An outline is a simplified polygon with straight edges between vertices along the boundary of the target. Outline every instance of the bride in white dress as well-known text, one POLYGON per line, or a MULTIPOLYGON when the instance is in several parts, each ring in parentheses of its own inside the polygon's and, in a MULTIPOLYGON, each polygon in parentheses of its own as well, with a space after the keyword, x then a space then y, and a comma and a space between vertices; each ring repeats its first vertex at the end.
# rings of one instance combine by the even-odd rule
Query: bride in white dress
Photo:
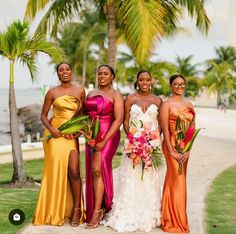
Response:
MULTIPOLYGON (((115 194, 112 209, 106 216, 102 222, 105 226, 109 226, 119 232, 129 232, 138 231, 148 232, 160 225, 160 221, 161 197, 158 174, 158 171, 152 168, 144 171, 143 181, 141 178, 142 168, 141 164, 136 165, 134 169, 131 161, 124 153, 123 155, 118 174, 118 183, 115 187, 115 194)), ((124 129, 127 135, 129 131, 129 125, 131 121, 135 122, 140 119, 150 130, 160 129, 158 127, 158 109, 162 102, 160 98, 150 92, 152 80, 150 72, 144 71, 140 71, 137 75, 137 80, 135 83, 135 87, 137 92, 127 97, 125 103, 125 110, 124 129)))

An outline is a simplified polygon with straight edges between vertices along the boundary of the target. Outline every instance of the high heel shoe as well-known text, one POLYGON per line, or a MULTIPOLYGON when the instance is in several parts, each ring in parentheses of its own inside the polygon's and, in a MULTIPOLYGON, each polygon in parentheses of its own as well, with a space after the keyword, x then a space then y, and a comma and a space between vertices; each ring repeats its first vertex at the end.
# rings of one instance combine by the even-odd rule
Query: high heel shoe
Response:
POLYGON ((98 219, 98 222, 94 224, 92 223, 90 223, 86 224, 85 229, 93 229, 98 227, 101 221, 104 217, 105 211, 104 209, 99 209, 101 210, 94 210, 95 213, 100 213, 100 215, 98 219))
MULTIPOLYGON (((71 225, 72 227, 76 227, 79 226, 80 222, 79 223, 80 217, 78 217, 78 221, 74 222, 76 221, 71 221, 71 225)), ((74 213, 73 211, 72 220, 74 218, 74 214, 75 212, 79 212, 80 210, 80 208, 74 208, 74 213)))

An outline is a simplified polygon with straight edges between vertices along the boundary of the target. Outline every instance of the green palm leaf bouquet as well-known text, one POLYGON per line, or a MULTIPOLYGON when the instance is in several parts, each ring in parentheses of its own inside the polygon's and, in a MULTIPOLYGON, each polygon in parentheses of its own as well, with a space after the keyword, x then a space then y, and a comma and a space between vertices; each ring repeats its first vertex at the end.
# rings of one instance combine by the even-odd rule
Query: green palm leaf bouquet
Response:
MULTIPOLYGON (((81 130, 86 129, 88 125, 89 117, 88 115, 80 115, 82 116, 73 117, 61 125, 58 129, 59 130, 60 130, 62 134, 73 134, 73 135, 80 132, 81 130)), ((41 138, 41 141, 46 140, 48 140, 52 138, 53 137, 51 134, 45 137, 41 138)))

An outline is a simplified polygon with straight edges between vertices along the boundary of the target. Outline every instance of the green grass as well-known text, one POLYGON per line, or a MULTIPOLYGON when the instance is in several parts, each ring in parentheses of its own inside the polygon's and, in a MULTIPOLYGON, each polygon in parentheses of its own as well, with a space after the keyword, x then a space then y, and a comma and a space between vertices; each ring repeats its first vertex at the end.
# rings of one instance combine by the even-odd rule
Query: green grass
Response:
MULTIPOLYGON (((20 229, 24 227, 24 225, 30 222, 32 218, 35 207, 38 194, 38 189, 28 188, 21 189, 7 188, 0 188, 0 233, 16 233, 20 229), (23 210, 26 216, 24 223, 22 225, 16 226, 11 224, 8 219, 8 213, 13 209, 19 209, 23 210)), ((39 160, 32 160, 24 162, 26 172, 28 176, 40 181, 43 168, 43 160, 41 159, 39 160)), ((12 173, 13 171, 12 164, 0 164, 0 185, 6 184, 11 181, 12 173)), ((120 166, 121 153, 119 148, 116 155, 113 159, 113 168, 120 166)), ((81 154, 81 166, 83 177, 83 181, 85 176, 85 169, 84 154, 81 154)))
POLYGON ((206 226, 208 234, 231 234, 236 233, 236 164, 226 170, 222 173, 215 179, 210 187, 209 192, 206 199, 207 206, 206 211, 206 226))
POLYGON ((26 224, 29 223, 33 215, 34 210, 38 193, 38 189, 0 189, 0 233, 8 234, 13 233, 15 233, 20 229, 26 224), (21 209, 25 214, 25 220, 23 224, 16 226, 11 224, 8 219, 8 215, 9 213, 12 209, 21 209))

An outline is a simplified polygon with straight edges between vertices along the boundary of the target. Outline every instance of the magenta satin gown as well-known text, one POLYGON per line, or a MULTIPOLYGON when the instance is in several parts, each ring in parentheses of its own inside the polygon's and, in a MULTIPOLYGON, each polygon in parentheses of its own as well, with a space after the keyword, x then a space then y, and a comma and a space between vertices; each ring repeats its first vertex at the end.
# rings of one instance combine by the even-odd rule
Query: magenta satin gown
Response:
MULTIPOLYGON (((101 150, 102 164, 102 173, 104 184, 105 190, 103 200, 103 207, 105 207, 107 213, 111 209, 113 197, 113 186, 112 163, 112 159, 118 147, 120 139, 120 131, 117 131, 107 142, 103 149, 101 150)), ((109 129, 114 119, 114 108, 113 104, 109 99, 101 95, 98 95, 87 98, 85 105, 86 111, 89 116, 94 117, 99 117, 100 123, 100 128, 101 136, 105 136, 109 129)), ((88 145, 86 145, 86 204, 87 222, 90 222, 93 214, 94 208, 93 178, 92 175, 92 156, 90 151, 88 145)))

